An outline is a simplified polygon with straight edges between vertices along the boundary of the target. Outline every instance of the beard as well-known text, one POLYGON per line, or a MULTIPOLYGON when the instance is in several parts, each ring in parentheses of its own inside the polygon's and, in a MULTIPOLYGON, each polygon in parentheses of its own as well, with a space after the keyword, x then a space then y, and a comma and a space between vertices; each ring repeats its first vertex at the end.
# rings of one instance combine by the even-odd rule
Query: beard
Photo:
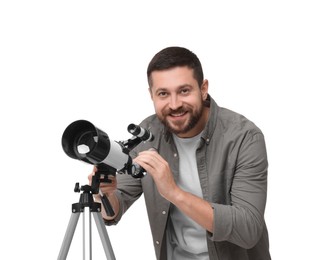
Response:
POLYGON ((192 108, 186 107, 184 106, 176 110, 169 109, 165 111, 160 115, 158 117, 160 120, 167 128, 170 132, 176 134, 176 135, 180 134, 184 134, 188 132, 194 128, 198 123, 200 119, 202 116, 204 110, 204 106, 202 105, 196 110, 192 110, 192 108), (187 117, 185 120, 181 120, 176 122, 172 122, 167 118, 172 115, 185 114, 186 112, 187 117))

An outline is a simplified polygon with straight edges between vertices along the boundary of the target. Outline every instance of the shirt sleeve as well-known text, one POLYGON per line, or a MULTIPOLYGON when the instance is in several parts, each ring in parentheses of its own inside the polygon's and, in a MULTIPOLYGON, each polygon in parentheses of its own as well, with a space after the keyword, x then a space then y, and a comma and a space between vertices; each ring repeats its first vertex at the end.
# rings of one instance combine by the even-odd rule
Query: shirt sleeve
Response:
POLYGON ((254 134, 248 133, 242 142, 238 150, 235 168, 231 169, 233 177, 230 194, 230 205, 225 205, 212 203, 214 215, 214 229, 213 233, 209 234, 210 239, 214 241, 228 241, 241 247, 248 249, 253 247, 259 240, 263 234, 264 220, 264 215, 267 192, 267 170, 268 166, 266 150, 264 138, 262 133, 258 133, 254 134))
POLYGON ((130 207, 141 195, 143 191, 140 179, 137 179, 130 176, 132 175, 124 174, 117 174, 117 187, 116 195, 118 199, 120 208, 119 207, 119 212, 115 219, 109 221, 105 220, 105 224, 108 225, 116 225, 120 220, 123 215, 130 207))

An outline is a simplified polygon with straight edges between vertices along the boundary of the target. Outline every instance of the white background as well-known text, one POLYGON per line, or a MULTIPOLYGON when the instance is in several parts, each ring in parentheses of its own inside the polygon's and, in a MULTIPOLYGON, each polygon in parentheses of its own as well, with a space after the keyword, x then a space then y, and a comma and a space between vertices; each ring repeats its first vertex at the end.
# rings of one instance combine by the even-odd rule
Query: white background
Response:
MULTIPOLYGON (((270 246, 273 259, 335 259, 333 248, 335 230, 334 195, 334 108, 335 36, 335 10, 333 1, 147 1, 92 1, 80 0, 36 1, 12 1, 0 2, 0 57, 1 125, 0 129, 1 191, 2 198, 0 230, 2 259, 55 259, 58 254, 71 213, 71 204, 78 201, 79 195, 72 191, 76 182, 86 185, 91 166, 67 157, 61 148, 61 136, 67 125, 78 119, 87 119, 105 131, 113 140, 124 140, 130 137, 126 129, 129 123, 138 123, 146 116, 154 112, 147 90, 146 67, 152 56, 162 48, 173 45, 184 46, 195 52, 202 61, 205 76, 210 82, 209 92, 219 104, 243 114, 258 125, 264 132, 267 144, 269 161, 269 180, 266 216, 270 237, 270 246)), ((116 259, 154 259, 154 252, 144 204, 142 199, 132 207, 118 226, 108 228, 116 259)), ((81 225, 79 224, 67 259, 81 259, 81 225)), ((99 236, 94 232, 93 259, 105 259, 99 236)))

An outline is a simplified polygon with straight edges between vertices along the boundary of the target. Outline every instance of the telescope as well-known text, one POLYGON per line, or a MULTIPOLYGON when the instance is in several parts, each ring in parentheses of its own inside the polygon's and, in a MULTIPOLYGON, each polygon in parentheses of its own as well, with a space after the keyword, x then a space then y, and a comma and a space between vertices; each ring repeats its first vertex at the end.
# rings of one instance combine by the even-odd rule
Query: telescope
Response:
POLYGON ((127 129, 133 136, 133 137, 123 142, 111 141, 106 133, 92 124, 91 122, 84 120, 78 120, 70 124, 65 130, 62 137, 62 146, 65 153, 71 158, 83 161, 90 164, 96 165, 98 169, 103 170, 107 174, 126 173, 135 178, 141 178, 145 176, 145 170, 137 164, 133 163, 132 159, 129 155, 129 152, 136 146, 143 141, 153 141, 154 137, 150 131, 134 124, 130 124, 127 129))
MULTIPOLYGON (((83 191, 80 197, 79 203, 72 204, 72 215, 59 253, 58 260, 65 260, 69 250, 70 246, 80 214, 83 213, 85 208, 89 207, 89 238, 88 255, 91 255, 91 214, 93 214, 105 252, 106 256, 108 260, 114 260, 115 258, 101 214, 101 204, 93 201, 93 194, 100 194, 102 203, 108 216, 114 216, 115 214, 111 204, 107 196, 100 191, 99 187, 101 182, 112 182, 108 177, 117 173, 126 173, 135 178, 141 178, 145 176, 145 170, 139 165, 133 162, 128 153, 142 141, 152 141, 154 137, 151 132, 135 124, 130 124, 127 129, 133 136, 129 139, 125 141, 111 141, 106 133, 98 128, 88 121, 84 120, 78 120, 70 124, 65 130, 62 136, 62 146, 65 153, 70 157, 97 166, 97 170, 92 178, 91 185, 86 185, 79 187, 79 183, 76 183, 74 191, 77 192, 83 191)), ((85 242, 85 230, 83 231, 84 255, 84 260, 86 255, 85 242)), ((85 227, 85 218, 83 218, 83 222, 85 227)))

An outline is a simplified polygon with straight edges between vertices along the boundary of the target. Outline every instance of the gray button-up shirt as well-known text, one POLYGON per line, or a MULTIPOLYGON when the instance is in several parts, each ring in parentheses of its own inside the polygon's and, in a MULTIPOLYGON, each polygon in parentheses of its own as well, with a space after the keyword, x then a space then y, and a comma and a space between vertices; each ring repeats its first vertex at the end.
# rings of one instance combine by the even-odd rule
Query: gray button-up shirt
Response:
MULTIPOLYGON (((269 245, 267 230, 264 219, 264 212, 266 203, 267 185, 267 169, 268 165, 264 138, 260 129, 243 116, 227 109, 219 107, 211 97, 210 100, 210 116, 202 135, 201 142, 196 154, 199 177, 204 199, 212 204, 214 215, 214 232, 207 234, 207 242, 210 259, 225 260, 270 260, 269 245)), ((118 174, 118 196, 120 203, 120 212, 114 223, 118 222, 127 209, 143 194, 144 194, 157 259, 162 260, 166 259, 166 249, 165 230, 169 214, 170 202, 161 197, 157 190, 154 182, 149 174, 141 179, 135 179, 128 175, 118 174)), ((171 135, 164 127, 154 114, 142 122, 141 126, 148 129, 154 134, 155 138, 154 142, 141 143, 132 152, 133 157, 140 151, 154 147, 162 157, 167 161, 174 175, 178 175, 179 163, 176 148, 171 135)))

